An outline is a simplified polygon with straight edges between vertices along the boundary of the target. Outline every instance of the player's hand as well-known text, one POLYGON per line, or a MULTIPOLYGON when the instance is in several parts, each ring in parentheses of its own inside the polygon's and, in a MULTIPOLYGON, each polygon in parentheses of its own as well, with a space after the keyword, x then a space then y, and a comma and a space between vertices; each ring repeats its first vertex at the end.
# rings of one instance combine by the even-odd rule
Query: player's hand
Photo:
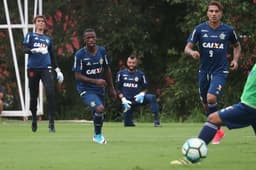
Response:
POLYGON ((57 67, 55 70, 57 74, 57 79, 59 84, 60 83, 61 84, 64 80, 64 76, 60 69, 60 68, 57 67))
POLYGON ((230 64, 230 69, 232 70, 236 70, 238 67, 238 62, 236 60, 232 60, 230 64))
POLYGON ((48 52, 48 51, 47 47, 41 47, 40 50, 41 54, 47 54, 48 52))
POLYGON ((48 51, 47 47, 40 47, 38 48, 34 48, 30 50, 33 54, 36 53, 47 54, 48 52, 48 51))
POLYGON ((198 51, 194 50, 189 54, 195 59, 199 59, 200 57, 200 53, 198 51))
POLYGON ((96 80, 95 84, 99 86, 100 87, 106 87, 107 85, 107 84, 106 80, 102 79, 96 79, 96 80))
POLYGON ((131 108, 130 104, 131 106, 132 102, 128 100, 124 97, 121 98, 121 99, 123 107, 124 107, 124 112, 126 112, 131 108))
POLYGON ((30 50, 33 54, 36 53, 40 53, 40 49, 38 48, 34 48, 30 50))
POLYGON ((136 102, 139 103, 143 103, 145 94, 145 92, 140 92, 140 93, 134 96, 136 102))

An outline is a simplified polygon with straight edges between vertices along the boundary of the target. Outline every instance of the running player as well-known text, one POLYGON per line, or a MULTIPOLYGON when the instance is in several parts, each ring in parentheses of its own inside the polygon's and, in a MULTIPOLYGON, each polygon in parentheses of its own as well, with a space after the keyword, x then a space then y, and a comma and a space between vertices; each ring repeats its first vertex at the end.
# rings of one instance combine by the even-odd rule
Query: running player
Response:
POLYGON ((104 117, 104 112, 105 110, 104 105, 104 101, 105 89, 108 85, 111 94, 115 99, 116 93, 113 84, 112 75, 108 56, 104 47, 96 45, 96 32, 90 28, 85 30, 83 36, 85 47, 82 48, 75 53, 73 68, 75 75, 77 91, 83 100, 85 104, 89 107, 93 114, 94 132, 93 141, 100 144, 106 144, 107 142, 102 133, 102 129, 104 117))
POLYGON ((133 121, 133 110, 135 106, 145 104, 150 104, 151 111, 153 112, 154 116, 154 124, 155 128, 160 126, 159 115, 159 108, 158 104, 156 100, 156 96, 152 94, 146 93, 147 89, 146 91, 147 82, 144 74, 141 70, 137 69, 137 58, 134 56, 130 56, 127 60, 127 68, 119 71, 117 74, 116 81, 117 86, 118 90, 118 95, 122 102, 124 115, 124 125, 125 127, 130 126, 135 126, 134 122, 133 121))
POLYGON ((28 60, 27 68, 29 84, 30 96, 30 108, 32 115, 32 131, 35 132, 37 131, 37 101, 39 90, 39 82, 41 79, 45 89, 47 101, 47 109, 49 120, 49 132, 55 132, 55 128, 54 123, 56 107, 55 98, 54 78, 53 77, 52 68, 56 71, 57 75, 57 79, 59 83, 63 83, 64 77, 60 69, 57 65, 56 60, 52 52, 52 39, 48 36, 44 34, 46 29, 46 19, 43 15, 39 15, 34 18, 35 32, 29 32, 25 37, 23 43, 24 48, 24 52, 29 55, 28 60))
MULTIPOLYGON (((241 51, 241 47, 237 35, 232 27, 221 22, 222 12, 223 14, 223 8, 222 4, 216 1, 211 1, 208 6, 207 15, 209 20, 196 26, 193 31, 189 36, 184 50, 185 54, 192 56, 195 59, 200 59, 200 66, 198 75, 199 79, 199 89, 200 97, 204 107, 207 116, 217 110, 217 103, 220 98, 222 94, 222 91, 229 73, 229 68, 227 56, 227 52, 229 45, 229 41, 233 46, 233 59, 230 64, 231 71, 238 68, 238 61, 241 51), (196 43, 198 43, 200 52, 196 50, 193 50, 193 48, 196 43)), ((216 134, 212 142, 214 144, 218 144, 224 135, 224 131, 221 129, 219 129, 216 134)))

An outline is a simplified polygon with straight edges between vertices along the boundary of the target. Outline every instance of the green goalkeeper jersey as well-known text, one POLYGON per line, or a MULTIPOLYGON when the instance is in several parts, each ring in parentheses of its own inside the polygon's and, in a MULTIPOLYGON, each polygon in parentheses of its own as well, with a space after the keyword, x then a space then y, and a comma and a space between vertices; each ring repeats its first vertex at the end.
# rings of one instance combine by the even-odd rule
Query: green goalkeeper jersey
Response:
POLYGON ((249 74, 246 81, 241 98, 241 102, 251 107, 256 108, 256 64, 255 64, 249 74))

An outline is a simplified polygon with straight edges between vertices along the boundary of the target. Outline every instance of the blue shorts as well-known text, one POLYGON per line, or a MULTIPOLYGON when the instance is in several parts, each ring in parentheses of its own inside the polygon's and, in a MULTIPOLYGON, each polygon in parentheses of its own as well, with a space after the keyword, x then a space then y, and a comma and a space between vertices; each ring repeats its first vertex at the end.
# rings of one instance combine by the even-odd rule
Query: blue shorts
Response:
POLYGON ((221 97, 223 88, 225 84, 226 80, 228 76, 228 73, 224 73, 210 74, 203 72, 199 72, 199 76, 198 74, 199 80, 199 92, 201 101, 205 104, 207 104, 207 94, 209 93, 215 95, 217 98, 218 99, 221 97))
POLYGON ((245 127, 255 124, 256 120, 256 109, 250 107, 242 103, 239 103, 225 108, 219 111, 218 112, 219 115, 222 121, 229 129, 233 129, 245 127))
POLYGON ((96 107, 101 106, 99 105, 104 105, 104 96, 93 93, 86 93, 81 96, 84 102, 88 107, 89 105, 90 110, 93 112, 95 111, 96 107))

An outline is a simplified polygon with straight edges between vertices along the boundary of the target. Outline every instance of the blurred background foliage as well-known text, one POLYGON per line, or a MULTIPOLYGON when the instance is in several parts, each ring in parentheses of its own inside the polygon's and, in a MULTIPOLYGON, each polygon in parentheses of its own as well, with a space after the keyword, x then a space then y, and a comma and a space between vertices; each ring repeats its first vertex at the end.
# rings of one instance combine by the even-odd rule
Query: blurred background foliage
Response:
MULTIPOLYGON (((183 50, 186 43, 186 39, 188 35, 196 25, 207 20, 206 13, 208 1, 186 0, 161 0, 157 1, 153 0, 85 0, 81 1, 73 0, 44 0, 44 14, 47 18, 49 26, 48 29, 48 34, 53 37, 54 43, 54 52, 57 57, 59 64, 65 75, 65 80, 63 86, 56 86, 58 107, 57 119, 91 119, 91 114, 81 100, 75 89, 75 82, 73 74, 71 70, 73 62, 73 55, 80 48, 84 46, 81 37, 83 30, 90 27, 95 29, 97 33, 98 44, 105 46, 112 61, 112 70, 114 79, 118 70, 122 68, 127 57, 131 54, 136 54, 140 57, 140 62, 139 66, 145 73, 149 82, 149 92, 157 95, 159 103, 161 107, 161 117, 162 121, 202 121, 205 119, 199 98, 198 91, 197 73, 198 69, 198 61, 194 60, 190 57, 184 55, 183 50)), ((219 103, 221 107, 226 106, 238 101, 248 72, 255 62, 256 48, 256 0, 250 0, 246 1, 240 0, 221 0, 224 6, 224 12, 223 21, 233 26, 240 38, 242 49, 242 55, 239 62, 240 66, 238 70, 231 73, 224 91, 223 97, 219 103)), ((6 91, 5 100, 6 105, 5 109, 13 109, 20 107, 18 101, 17 85, 16 84, 14 74, 8 75, 1 76, 1 84, 11 90, 6 91)), ((0 59, 1 65, 5 65, 7 72, 14 73, 13 68, 11 52, 8 37, 8 32, 5 30, 0 30, 0 59)), ((118 121, 122 120, 122 114, 119 100, 113 102, 107 95, 106 100, 107 113, 106 118, 109 121, 118 121)), ((18 60, 22 76, 22 80, 24 80, 24 59, 21 48, 22 44, 23 36, 21 31, 15 31, 15 41, 19 58, 18 60)), ((152 116, 148 107, 140 107, 134 117, 141 121, 152 121, 152 116)), ((12 9, 11 14, 12 23, 20 23, 18 13, 17 6, 15 1, 7 2, 12 9)), ((5 16, 1 15, 0 19, 0 23, 6 23, 5 16)), ((232 60, 232 51, 229 51, 228 58, 232 60)), ((5 12, 2 10, 3 4, 0 3, 1 14, 5 12)), ((30 14, 34 13, 30 8, 30 14)), ((33 3, 29 6, 33 7, 33 3)), ((29 16, 31 20, 33 16, 29 16)))

